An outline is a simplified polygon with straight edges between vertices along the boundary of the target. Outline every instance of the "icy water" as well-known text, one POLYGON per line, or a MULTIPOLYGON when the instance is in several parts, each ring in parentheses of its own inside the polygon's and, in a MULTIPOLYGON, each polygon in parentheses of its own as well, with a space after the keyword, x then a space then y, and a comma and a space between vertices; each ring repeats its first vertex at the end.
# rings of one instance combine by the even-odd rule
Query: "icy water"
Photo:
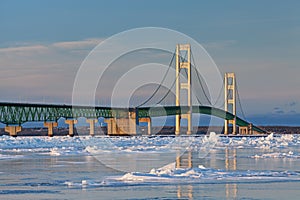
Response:
POLYGON ((47 200, 62 199, 181 199, 299 199, 300 193, 300 135, 271 135, 267 137, 219 137, 212 133, 210 136, 192 137, 76 137, 21 137, 13 138, 6 136, 0 137, 0 199, 43 199, 47 200))

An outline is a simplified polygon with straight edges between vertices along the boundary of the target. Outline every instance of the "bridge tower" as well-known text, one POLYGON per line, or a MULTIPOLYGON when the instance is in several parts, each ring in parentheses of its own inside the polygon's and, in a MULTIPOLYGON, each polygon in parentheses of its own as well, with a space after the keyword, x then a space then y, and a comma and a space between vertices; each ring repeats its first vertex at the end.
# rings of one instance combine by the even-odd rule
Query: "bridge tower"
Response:
POLYGON ((228 112, 232 113, 235 116, 233 120, 225 120, 224 134, 228 134, 229 126, 229 124, 232 124, 233 128, 232 130, 232 134, 236 134, 236 84, 235 73, 225 73, 224 84, 225 93, 224 91, 225 103, 225 111, 228 112))
POLYGON ((176 115, 176 121, 175 134, 178 135, 180 134, 180 122, 181 118, 186 118, 188 122, 187 129, 187 133, 189 136, 192 132, 192 100, 191 79, 191 51, 190 44, 178 44, 176 47, 176 106, 180 106, 182 104, 180 103, 181 97, 181 91, 186 89, 187 93, 187 105, 189 108, 188 112, 185 114, 180 114, 176 115), (182 81, 180 77, 180 75, 181 69, 185 69, 187 73, 186 82, 182 81), (187 58, 185 59, 181 56, 183 52, 186 52, 187 58))

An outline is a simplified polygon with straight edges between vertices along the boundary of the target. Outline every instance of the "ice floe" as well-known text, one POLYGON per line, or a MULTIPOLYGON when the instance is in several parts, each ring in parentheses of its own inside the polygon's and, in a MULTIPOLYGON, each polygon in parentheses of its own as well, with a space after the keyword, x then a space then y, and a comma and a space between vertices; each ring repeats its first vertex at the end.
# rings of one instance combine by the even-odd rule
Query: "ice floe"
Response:
MULTIPOLYGON (((106 152, 125 152, 129 153, 146 152, 165 152, 179 150, 189 150, 199 152, 199 157, 205 157, 213 148, 253 148, 270 150, 275 149, 287 149, 291 147, 299 146, 300 142, 300 135, 275 135, 271 134, 265 137, 229 137, 219 136, 212 132, 209 136, 195 136, 165 137, 160 136, 146 137, 140 137, 136 136, 132 137, 104 137, 106 136, 92 137, 88 136, 72 137, 65 136, 61 137, 19 137, 15 138, 7 136, 0 136, 0 154, 6 155, 9 154, 16 153, 25 154, 23 153, 48 154, 54 156, 85 154, 89 153, 94 154, 106 152)), ((268 157, 266 156, 259 155, 263 157, 268 157)), ((284 156, 283 154, 278 157, 284 156)))

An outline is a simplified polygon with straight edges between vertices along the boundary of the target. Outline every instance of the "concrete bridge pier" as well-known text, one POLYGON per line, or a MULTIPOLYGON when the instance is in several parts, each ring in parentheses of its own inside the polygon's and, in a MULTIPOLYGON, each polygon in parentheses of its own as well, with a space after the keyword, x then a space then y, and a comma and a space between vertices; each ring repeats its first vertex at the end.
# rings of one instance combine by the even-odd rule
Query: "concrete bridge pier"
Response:
POLYGON ((245 126, 239 127, 239 134, 244 135, 248 135, 259 134, 258 132, 253 130, 253 124, 251 123, 247 126, 245 126))
POLYGON ((139 121, 138 112, 135 108, 135 110, 130 111, 122 116, 123 117, 119 117, 109 118, 104 120, 107 125, 107 131, 108 135, 137 135, 139 132, 139 121))
POLYGON ((105 119, 104 122, 107 123, 107 134, 110 135, 117 134, 117 130, 116 130, 117 128, 116 123, 116 119, 114 118, 107 118, 109 119, 105 119))
POLYGON ((99 122, 98 121, 98 119, 87 119, 86 122, 90 124, 90 136, 94 136, 95 134, 95 123, 99 122))
POLYGON ((21 126, 6 126, 5 128, 5 132, 8 132, 10 136, 15 137, 17 137, 17 133, 21 131, 22 127, 21 129, 21 126))
POLYGON ((58 123, 56 122, 44 122, 44 126, 48 128, 48 135, 49 137, 53 137, 53 127, 57 127, 58 125, 58 123))
POLYGON ((69 136, 72 137, 74 136, 74 124, 77 124, 78 122, 78 120, 74 119, 67 119, 66 118, 65 123, 69 125, 69 136))
POLYGON ((149 117, 145 118, 139 118, 139 122, 146 122, 148 127, 147 129, 148 131, 148 135, 151 135, 152 124, 151 119, 152 118, 149 117))

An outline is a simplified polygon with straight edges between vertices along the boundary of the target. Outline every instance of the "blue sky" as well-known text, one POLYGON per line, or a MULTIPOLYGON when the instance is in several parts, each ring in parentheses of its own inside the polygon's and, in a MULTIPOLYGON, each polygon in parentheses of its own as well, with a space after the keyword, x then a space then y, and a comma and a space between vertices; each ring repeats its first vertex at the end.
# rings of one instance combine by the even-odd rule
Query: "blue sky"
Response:
POLYGON ((300 124, 300 68, 299 64, 300 52, 300 1, 294 1, 206 1, 108 1, 44 0, 40 1, 29 0, 25 1, 4 0, 0 2, 0 39, 1 101, 24 101, 69 102, 76 71, 87 54, 100 42, 112 35, 132 28, 152 26, 169 28, 186 34, 193 38, 203 45, 214 60, 222 73, 229 71, 236 72, 239 85, 239 90, 245 112, 255 123, 272 123, 272 120, 284 124, 300 124))

